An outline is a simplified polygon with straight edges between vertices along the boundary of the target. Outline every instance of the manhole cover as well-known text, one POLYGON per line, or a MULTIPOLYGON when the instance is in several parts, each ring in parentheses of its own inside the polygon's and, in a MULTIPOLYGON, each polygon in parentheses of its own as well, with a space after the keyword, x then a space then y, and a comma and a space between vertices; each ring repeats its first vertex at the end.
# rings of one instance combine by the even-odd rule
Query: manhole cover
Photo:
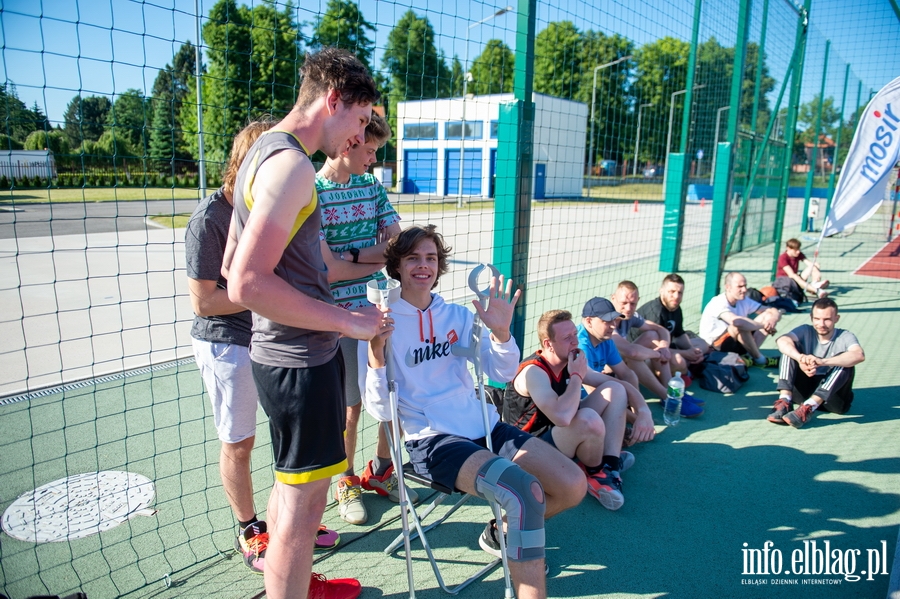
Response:
POLYGON ((23 541, 40 542, 57 542, 81 538, 110 529, 136 515, 153 515, 156 511, 147 507, 153 502, 155 491, 152 481, 142 475, 121 471, 101 471, 76 475, 49 483, 19 496, 6 510, 2 518, 2 529, 10 536, 23 541))

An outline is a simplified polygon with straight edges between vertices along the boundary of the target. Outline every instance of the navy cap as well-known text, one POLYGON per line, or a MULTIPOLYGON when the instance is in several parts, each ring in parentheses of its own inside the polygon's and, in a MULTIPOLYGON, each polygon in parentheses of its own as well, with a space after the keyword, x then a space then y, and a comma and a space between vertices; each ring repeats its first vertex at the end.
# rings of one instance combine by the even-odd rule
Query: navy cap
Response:
POLYGON ((594 297, 585 304, 582 313, 582 317, 595 317, 607 322, 610 322, 618 318, 624 318, 624 315, 617 311, 611 301, 607 299, 599 297, 594 297))

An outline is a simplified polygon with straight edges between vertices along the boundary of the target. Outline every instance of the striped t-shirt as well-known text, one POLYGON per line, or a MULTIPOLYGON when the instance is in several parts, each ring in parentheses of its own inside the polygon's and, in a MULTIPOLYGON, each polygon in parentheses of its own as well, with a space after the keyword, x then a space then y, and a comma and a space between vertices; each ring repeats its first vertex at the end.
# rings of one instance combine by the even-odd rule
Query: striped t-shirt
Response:
MULTIPOLYGON (((365 248, 376 244, 378 232, 401 220, 391 204, 384 187, 371 173, 360 175, 351 175, 349 182, 344 184, 336 183, 321 175, 316 175, 316 184, 321 214, 321 237, 325 240, 331 251, 339 253, 354 248, 365 248)), ((384 280, 384 276, 380 271, 363 278, 336 282, 331 284, 331 291, 336 305, 349 309, 371 305, 366 298, 366 285, 369 280, 384 280)))

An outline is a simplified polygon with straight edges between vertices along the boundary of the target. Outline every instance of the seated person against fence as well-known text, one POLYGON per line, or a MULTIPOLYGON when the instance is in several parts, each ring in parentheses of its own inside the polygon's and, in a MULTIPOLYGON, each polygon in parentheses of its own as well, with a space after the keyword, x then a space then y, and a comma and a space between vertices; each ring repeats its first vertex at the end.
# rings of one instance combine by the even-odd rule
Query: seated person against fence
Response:
POLYGON ((725 291, 711 299, 702 312, 700 327, 700 336, 716 351, 734 352, 743 356, 748 353, 754 365, 773 368, 778 366, 778 358, 764 356, 759 349, 766 337, 775 333, 777 324, 781 317, 781 312, 775 308, 766 308, 758 302, 747 297, 747 279, 739 272, 728 272, 724 280, 725 291))
POLYGON ((855 335, 849 331, 834 327, 840 319, 836 303, 831 298, 820 298, 813 303, 811 311, 812 325, 805 324, 778 338, 776 342, 781 353, 779 379, 777 385, 779 397, 767 419, 775 424, 788 424, 798 429, 810 420, 817 408, 843 415, 849 410, 854 397, 852 386, 856 365, 865 360, 864 352, 855 335), (792 412, 793 399, 796 394, 806 401, 792 412))
POLYGON ((801 244, 799 240, 793 238, 786 241, 786 250, 778 257, 776 275, 773 285, 780 295, 789 297, 799 303, 804 300, 807 293, 820 298, 828 295, 826 288, 830 285, 828 280, 822 280, 818 262, 810 262, 801 250, 801 244), (801 261, 805 265, 802 271, 799 269, 801 261))
MULTIPOLYGON (((490 409, 491 439, 495 453, 487 452, 482 407, 465 357, 452 354, 453 344, 470 342, 474 316, 465 306, 445 303, 441 296, 431 291, 448 268, 449 249, 433 226, 413 226, 391 239, 385 253, 387 273, 401 283, 401 297, 385 315, 383 334, 370 341, 366 408, 378 421, 390 420, 390 406, 385 367, 385 341, 390 336, 399 404, 399 418, 406 435, 406 447, 415 471, 439 484, 500 503, 505 511, 511 576, 519 599, 546 597, 544 554, 544 520, 581 502, 587 490, 584 475, 575 464, 549 445, 499 420, 496 410, 490 409)), ((512 281, 504 286, 503 278, 492 280, 487 309, 477 299, 473 303, 485 327, 478 347, 485 374, 496 381, 510 381, 515 375, 520 352, 510 330, 513 309, 522 291, 512 292, 512 281)), ((483 549, 496 556, 500 553, 496 523, 491 521, 478 541, 483 549)))
MULTIPOLYGON (((667 395, 667 383, 672 377, 669 361, 671 357, 669 331, 663 326, 651 321, 646 320, 636 312, 640 294, 635 284, 628 280, 620 282, 612 297, 612 303, 616 311, 622 314, 622 318, 618 320, 611 338, 627 366, 637 377, 639 382, 663 402, 667 395), (636 336, 633 341, 628 341, 633 332, 636 336)), ((682 414, 686 417, 695 417, 702 414, 704 401, 685 392, 682 407, 682 414)))
MULTIPOLYGON (((577 327, 578 343, 579 347, 585 354, 588 367, 599 374, 598 381, 605 382, 615 379, 605 372, 605 368, 616 377, 625 390, 627 400, 626 421, 631 427, 625 431, 624 442, 629 445, 639 442, 650 441, 655 437, 655 431, 652 416, 646 402, 638 389, 637 377, 623 362, 611 338, 617 321, 623 317, 614 307, 610 301, 604 298, 593 298, 587 302, 583 308, 582 324, 577 327)), ((588 391, 593 391, 592 386, 586 384, 588 391)))
MULTIPOLYGON (((221 274, 229 226, 233 212, 233 194, 236 175, 246 153, 259 136, 274 125, 274 120, 252 121, 235 137, 222 187, 200 202, 189 220, 185 235, 186 270, 192 306, 196 315, 191 330, 194 355, 212 405, 213 418, 221 444, 219 463, 222 485, 239 527, 235 544, 242 554, 244 564, 255 573, 263 573, 269 536, 266 522, 258 519, 254 504, 250 460, 255 438, 258 398, 250 361, 251 313, 229 300, 226 280, 221 274)), ((329 549, 336 545, 341 537, 321 526, 316 543, 318 549, 329 549)))
POLYGON ((515 379, 506 386, 503 404, 503 420, 551 444, 568 457, 577 459, 586 476, 589 493, 608 509, 617 511, 624 503, 620 474, 635 462, 632 454, 621 451, 626 419, 627 400, 624 385, 589 368, 584 353, 578 346, 578 333, 570 312, 563 310, 553 310, 543 314, 536 325, 541 348, 522 362, 515 379), (582 398, 582 383, 594 386, 594 391, 582 398))
MULTIPOLYGON (((692 332, 683 329, 683 316, 681 305, 684 295, 685 284, 682 277, 674 273, 666 276, 659 291, 659 296, 641 306, 636 312, 647 321, 666 327, 670 336, 670 370, 687 373, 690 365, 703 362, 705 355, 710 352, 709 344, 692 332)), ((633 341, 640 336, 639 330, 633 329, 629 333, 629 339, 633 341)))

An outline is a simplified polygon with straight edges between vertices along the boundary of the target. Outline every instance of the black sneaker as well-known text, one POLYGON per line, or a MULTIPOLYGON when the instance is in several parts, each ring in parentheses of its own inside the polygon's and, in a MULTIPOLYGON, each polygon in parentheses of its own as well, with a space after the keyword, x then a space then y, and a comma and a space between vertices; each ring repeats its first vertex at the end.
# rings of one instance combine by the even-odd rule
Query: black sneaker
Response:
MULTIPOLYGON (((501 550, 498 538, 498 530, 495 519, 491 519, 486 526, 482 534, 479 538, 479 545, 484 551, 497 558, 501 558, 501 550)), ((545 562, 545 575, 549 575, 549 565, 545 562)))
POLYGON ((791 410, 791 406, 792 402, 789 398, 781 397, 777 399, 771 412, 767 417, 767 421, 778 424, 786 424, 784 418, 791 410))
POLYGON ((795 428, 800 428, 810 420, 812 419, 814 412, 810 406, 806 404, 803 404, 795 410, 788 413, 783 417, 784 422, 795 428))

